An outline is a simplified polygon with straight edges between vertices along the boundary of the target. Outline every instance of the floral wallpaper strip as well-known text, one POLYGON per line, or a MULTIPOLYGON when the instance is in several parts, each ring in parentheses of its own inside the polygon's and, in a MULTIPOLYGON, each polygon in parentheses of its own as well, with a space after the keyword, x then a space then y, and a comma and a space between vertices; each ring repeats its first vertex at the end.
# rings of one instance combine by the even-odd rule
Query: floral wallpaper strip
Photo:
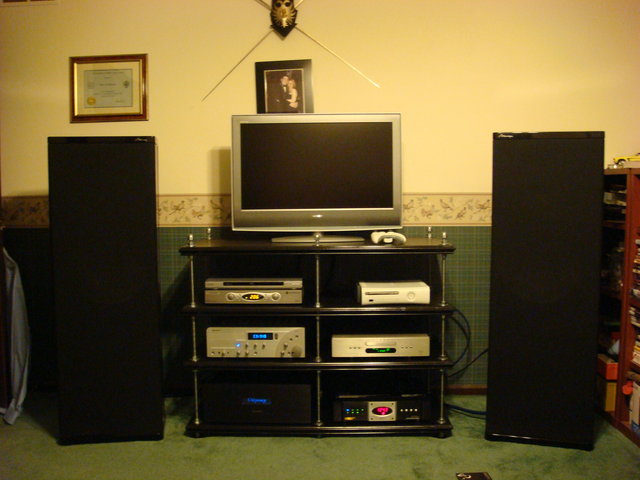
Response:
MULTIPOLYGON (((403 225, 409 226, 432 225, 491 225, 491 194, 453 194, 403 194, 403 225)), ((182 226, 229 226, 231 221, 230 194, 217 194, 215 195, 161 195, 158 199, 158 227, 182 226)), ((48 196, 28 196, 23 197, 2 197, 2 211, 4 224, 9 227, 47 227, 49 223, 48 196)))
POLYGON ((158 206, 158 222, 159 226, 219 226, 230 225, 231 221, 231 208, 230 195, 193 195, 189 196, 171 195, 159 197, 158 206))
POLYGON ((491 225, 491 194, 403 194, 403 226, 417 225, 491 225))
POLYGON ((5 226, 12 227, 47 227, 49 223, 49 207, 48 196, 27 196, 23 197, 2 197, 2 222, 5 226))

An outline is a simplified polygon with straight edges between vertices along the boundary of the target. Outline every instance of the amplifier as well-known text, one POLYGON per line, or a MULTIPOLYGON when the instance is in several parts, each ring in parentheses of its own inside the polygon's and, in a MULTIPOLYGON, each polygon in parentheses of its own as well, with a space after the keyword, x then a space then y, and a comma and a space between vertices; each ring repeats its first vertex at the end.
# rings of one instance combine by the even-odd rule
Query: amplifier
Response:
POLYGON ((334 401, 334 421, 339 422, 395 422, 418 421, 424 420, 430 417, 430 402, 426 396, 419 394, 397 395, 340 395, 334 401))
POLYGON ((311 403, 311 386, 304 384, 281 384, 207 383, 202 385, 202 415, 205 422, 210 423, 249 424, 308 424, 312 422, 311 403))
POLYGON ((430 337, 426 334, 390 334, 381 336, 363 335, 332 335, 332 357, 424 357, 430 355, 430 337))
POLYGON ((206 333, 207 358, 293 358, 305 356, 305 327, 208 327, 206 333))
POLYGON ((249 304, 254 303, 265 304, 301 304, 303 297, 302 279, 298 278, 208 278, 205 282, 204 300, 206 304, 249 304))

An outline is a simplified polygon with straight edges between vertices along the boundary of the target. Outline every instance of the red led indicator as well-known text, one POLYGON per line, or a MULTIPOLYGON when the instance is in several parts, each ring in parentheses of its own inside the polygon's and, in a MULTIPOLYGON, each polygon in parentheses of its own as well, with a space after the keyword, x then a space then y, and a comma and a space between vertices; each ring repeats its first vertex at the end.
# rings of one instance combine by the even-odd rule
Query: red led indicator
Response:
POLYGON ((378 406, 380 407, 376 407, 372 410, 373 414, 380 416, 386 416, 391 414, 393 410, 389 407, 383 406, 378 406))

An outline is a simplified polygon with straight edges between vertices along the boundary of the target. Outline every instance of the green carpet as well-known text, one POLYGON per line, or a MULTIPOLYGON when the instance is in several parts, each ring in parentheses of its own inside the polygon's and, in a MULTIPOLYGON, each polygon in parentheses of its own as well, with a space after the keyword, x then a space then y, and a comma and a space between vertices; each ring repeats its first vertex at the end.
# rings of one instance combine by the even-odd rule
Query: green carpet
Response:
MULTIPOLYGON (((212 437, 193 439, 184 435, 184 426, 190 416, 189 399, 167 399, 167 414, 164 439, 159 441, 60 446, 55 441, 55 395, 36 392, 28 396, 25 412, 13 426, 0 424, 0 480, 38 479, 57 480, 145 479, 198 480, 313 480, 317 479, 348 480, 400 480, 409 479, 454 480, 456 472, 488 472, 494 480, 635 480, 640 478, 640 449, 604 421, 599 421, 595 448, 591 452, 570 449, 484 440, 484 421, 452 411, 450 417, 454 427, 453 436, 443 439, 428 437, 340 437, 314 438, 212 437)), ((447 399, 451 403, 473 409, 484 409, 484 396, 457 396, 447 399)))

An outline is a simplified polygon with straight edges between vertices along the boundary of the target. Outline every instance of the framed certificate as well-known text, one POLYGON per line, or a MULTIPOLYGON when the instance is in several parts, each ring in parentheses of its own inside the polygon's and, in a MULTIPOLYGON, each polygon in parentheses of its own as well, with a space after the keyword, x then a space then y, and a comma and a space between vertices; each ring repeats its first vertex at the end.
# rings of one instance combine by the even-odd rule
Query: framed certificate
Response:
POLYGON ((85 57, 70 57, 71 97, 71 122, 95 122, 148 120, 147 97, 147 54, 138 54, 134 55, 124 55, 85 57))

